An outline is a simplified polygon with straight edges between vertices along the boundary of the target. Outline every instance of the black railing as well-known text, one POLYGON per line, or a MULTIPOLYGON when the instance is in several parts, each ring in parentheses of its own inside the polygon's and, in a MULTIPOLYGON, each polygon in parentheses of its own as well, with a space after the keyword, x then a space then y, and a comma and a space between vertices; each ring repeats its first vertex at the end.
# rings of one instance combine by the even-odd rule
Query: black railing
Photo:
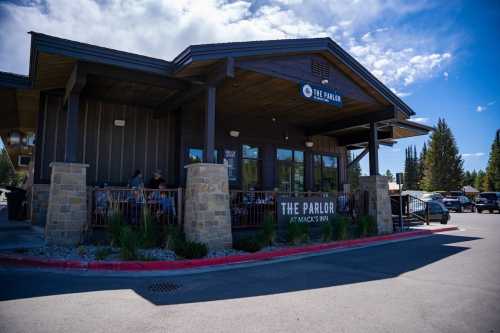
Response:
MULTIPOLYGON (((409 221, 413 219, 424 223, 429 224, 429 206, 427 202, 411 195, 406 194, 401 196, 397 195, 391 196, 391 208, 393 216, 399 216, 401 211, 404 224, 409 224, 409 221), (400 199, 401 201, 401 209, 400 206, 400 199)), ((399 223, 399 221, 395 221, 395 224, 399 223)))

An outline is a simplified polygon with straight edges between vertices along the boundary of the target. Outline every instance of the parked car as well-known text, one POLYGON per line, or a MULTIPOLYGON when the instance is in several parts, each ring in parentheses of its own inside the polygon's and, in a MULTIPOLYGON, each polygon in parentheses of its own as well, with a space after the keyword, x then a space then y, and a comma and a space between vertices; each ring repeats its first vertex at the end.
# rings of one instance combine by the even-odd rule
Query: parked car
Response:
POLYGON ((443 200, 443 196, 439 193, 426 193, 422 195, 422 200, 427 201, 438 201, 442 202, 443 200))
POLYGON ((477 213, 481 213, 485 210, 487 210, 491 213, 496 210, 499 214, 500 212, 500 192, 481 192, 476 199, 476 203, 475 204, 477 213))
POLYGON ((465 196, 461 195, 463 196, 455 196, 445 197, 443 200, 444 205, 446 206, 448 210, 458 212, 463 212, 465 211, 474 212, 475 208, 475 204, 465 196))
MULTIPOLYGON (((427 202, 429 209, 429 220, 432 222, 439 222, 442 224, 447 224, 450 218, 449 210, 444 206, 444 204, 439 201, 427 201, 427 202)), ((427 215, 425 211, 421 210, 422 211, 416 211, 415 214, 422 216, 423 216, 427 215)))

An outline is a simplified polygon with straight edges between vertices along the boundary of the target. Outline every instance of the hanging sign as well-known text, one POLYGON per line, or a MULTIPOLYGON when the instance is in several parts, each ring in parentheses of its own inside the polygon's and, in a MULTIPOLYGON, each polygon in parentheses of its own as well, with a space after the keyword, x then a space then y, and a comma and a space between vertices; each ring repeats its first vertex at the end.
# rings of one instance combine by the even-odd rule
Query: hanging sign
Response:
POLYGON ((277 202, 277 216, 278 224, 285 225, 288 223, 306 223, 310 224, 327 223, 335 214, 335 202, 334 198, 328 197, 278 197, 277 202))
POLYGON ((338 92, 324 85, 317 85, 309 83, 300 83, 299 87, 301 95, 306 99, 321 103, 332 105, 338 107, 342 107, 342 98, 338 92))

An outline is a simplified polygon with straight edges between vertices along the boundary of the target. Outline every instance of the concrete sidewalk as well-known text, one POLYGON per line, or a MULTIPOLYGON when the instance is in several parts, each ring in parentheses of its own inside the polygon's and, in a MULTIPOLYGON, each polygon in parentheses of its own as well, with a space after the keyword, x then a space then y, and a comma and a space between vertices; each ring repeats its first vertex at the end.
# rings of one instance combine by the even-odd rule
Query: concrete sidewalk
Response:
POLYGON ((0 250, 11 250, 25 248, 33 248, 43 246, 45 242, 43 228, 32 226, 29 220, 23 221, 9 221, 7 215, 7 206, 2 204, 0 207, 0 250))

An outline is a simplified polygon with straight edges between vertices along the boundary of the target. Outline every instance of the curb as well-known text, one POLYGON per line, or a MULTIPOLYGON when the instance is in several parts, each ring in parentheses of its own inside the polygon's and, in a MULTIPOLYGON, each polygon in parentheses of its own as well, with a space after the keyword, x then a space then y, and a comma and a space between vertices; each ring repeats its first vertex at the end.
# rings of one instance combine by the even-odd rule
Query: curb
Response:
POLYGON ((179 270, 236 264, 260 261, 266 261, 279 258, 325 251, 333 249, 338 249, 353 248, 369 244, 390 241, 406 239, 420 236, 431 235, 437 233, 458 230, 456 226, 429 230, 419 230, 387 235, 376 236, 350 240, 340 241, 282 249, 266 252, 262 252, 214 258, 171 261, 116 261, 112 262, 94 261, 63 260, 51 259, 40 259, 33 257, 18 255, 0 254, 0 264, 10 264, 42 268, 86 269, 91 270, 132 271, 164 271, 179 270))

